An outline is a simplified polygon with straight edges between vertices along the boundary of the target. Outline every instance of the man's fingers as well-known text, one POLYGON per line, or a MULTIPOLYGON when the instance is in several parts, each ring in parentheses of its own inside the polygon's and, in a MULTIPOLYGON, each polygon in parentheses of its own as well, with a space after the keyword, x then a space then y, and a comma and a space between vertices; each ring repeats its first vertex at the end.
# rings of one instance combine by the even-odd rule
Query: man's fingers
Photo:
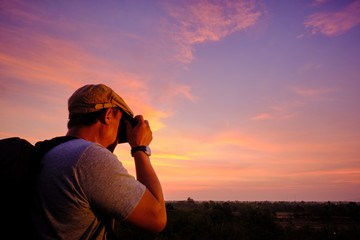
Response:
POLYGON ((152 133, 151 129, 149 125, 149 121, 144 119, 142 115, 138 115, 134 117, 137 119, 138 123, 135 127, 132 128, 131 124, 128 122, 126 122, 128 136, 129 144, 132 146, 130 147, 146 145, 148 146, 152 140, 152 133))
POLYGON ((138 115, 134 117, 138 120, 138 124, 140 124, 138 125, 145 124, 145 126, 150 127, 148 120, 144 120, 143 116, 142 115, 138 115))
POLYGON ((148 120, 144 120, 145 125, 149 127, 149 123, 148 120))
POLYGON ((144 122, 144 119, 142 115, 138 115, 134 117, 139 121, 137 122, 144 122))

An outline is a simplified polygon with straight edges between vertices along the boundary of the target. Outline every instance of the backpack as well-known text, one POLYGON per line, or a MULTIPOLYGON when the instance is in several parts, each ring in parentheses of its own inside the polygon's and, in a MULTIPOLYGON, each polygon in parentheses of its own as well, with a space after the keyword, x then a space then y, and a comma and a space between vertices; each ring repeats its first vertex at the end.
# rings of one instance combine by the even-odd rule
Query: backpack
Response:
POLYGON ((56 146, 60 144, 76 138, 69 136, 64 136, 51 139, 36 143, 35 146, 30 143, 26 140, 18 137, 9 138, 0 140, 0 162, 1 166, 0 185, 1 198, 0 210, 0 214, 2 221, 1 228, 3 228, 2 234, 9 236, 10 239, 33 239, 34 234, 32 226, 31 213, 30 205, 31 206, 33 190, 37 175, 41 169, 41 159, 46 153, 56 146))

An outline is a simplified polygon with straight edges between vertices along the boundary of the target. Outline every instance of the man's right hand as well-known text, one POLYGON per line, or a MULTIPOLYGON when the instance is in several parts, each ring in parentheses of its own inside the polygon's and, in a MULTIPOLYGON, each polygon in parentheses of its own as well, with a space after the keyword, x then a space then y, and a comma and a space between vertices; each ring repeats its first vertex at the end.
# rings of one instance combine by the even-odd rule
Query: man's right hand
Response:
POLYGON ((130 123, 131 122, 125 121, 126 124, 127 138, 131 148, 138 146, 149 146, 153 138, 152 136, 152 132, 148 121, 144 119, 142 115, 137 115, 135 118, 137 119, 138 123, 133 129, 130 123))

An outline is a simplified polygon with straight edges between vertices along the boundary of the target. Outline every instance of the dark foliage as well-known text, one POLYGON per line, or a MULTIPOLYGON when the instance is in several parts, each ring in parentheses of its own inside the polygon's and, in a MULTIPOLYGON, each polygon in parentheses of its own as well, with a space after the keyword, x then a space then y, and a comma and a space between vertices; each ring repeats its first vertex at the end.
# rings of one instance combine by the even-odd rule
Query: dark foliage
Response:
POLYGON ((124 223, 118 224, 116 227, 117 236, 121 239, 135 239, 182 240, 187 239, 191 240, 214 239, 224 240, 229 239, 259 240, 284 239, 299 240, 318 239, 360 239, 360 205, 357 203, 336 203, 282 202, 197 202, 190 198, 186 201, 168 202, 166 205, 168 217, 168 222, 167 226, 163 232, 159 234, 149 234, 124 223))

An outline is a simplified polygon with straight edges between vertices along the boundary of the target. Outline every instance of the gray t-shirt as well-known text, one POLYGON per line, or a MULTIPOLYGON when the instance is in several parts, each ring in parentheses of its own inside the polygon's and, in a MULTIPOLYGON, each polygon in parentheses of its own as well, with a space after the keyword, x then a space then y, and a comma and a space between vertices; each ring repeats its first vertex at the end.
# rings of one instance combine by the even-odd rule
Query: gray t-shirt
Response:
POLYGON ((105 235, 104 220, 112 218, 119 220, 125 219, 135 208, 145 192, 146 187, 129 174, 115 155, 101 145, 80 139, 75 139, 62 144, 49 151, 42 160, 43 165, 38 180, 37 188, 35 196, 35 208, 33 216, 37 231, 44 239, 88 239, 96 233, 100 235, 95 239, 103 239, 105 235))

